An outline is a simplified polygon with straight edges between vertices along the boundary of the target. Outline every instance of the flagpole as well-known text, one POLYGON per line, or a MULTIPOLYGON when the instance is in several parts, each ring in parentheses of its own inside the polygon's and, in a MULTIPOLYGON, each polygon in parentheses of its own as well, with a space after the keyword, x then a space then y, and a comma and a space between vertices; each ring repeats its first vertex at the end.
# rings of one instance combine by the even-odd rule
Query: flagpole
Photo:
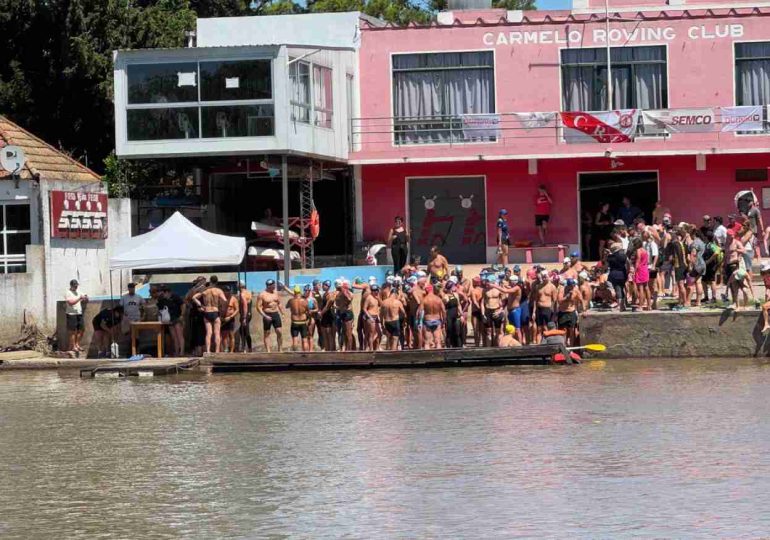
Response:
POLYGON ((609 11, 609 0, 605 0, 605 21, 606 43, 607 67, 607 93, 608 99, 607 106, 607 110, 613 110, 613 96, 612 77, 611 73, 612 69, 611 64, 610 28, 609 11))

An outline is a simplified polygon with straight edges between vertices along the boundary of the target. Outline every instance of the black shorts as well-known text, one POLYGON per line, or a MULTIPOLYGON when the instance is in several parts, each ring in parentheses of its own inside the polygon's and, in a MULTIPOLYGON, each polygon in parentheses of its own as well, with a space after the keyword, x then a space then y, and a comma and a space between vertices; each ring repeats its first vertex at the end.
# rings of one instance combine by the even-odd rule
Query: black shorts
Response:
POLYGON ((216 322, 220 317, 218 312, 203 312, 203 316, 205 321, 212 323, 216 322))
POLYGON ((394 337, 400 337, 401 331, 401 326, 400 321, 384 321, 384 327, 389 336, 394 337))
POLYGON ((234 318, 226 322, 223 322, 221 326, 221 331, 231 332, 234 330, 235 326, 235 320, 234 318))
POLYGON ((649 269, 649 276, 651 280, 654 279, 656 279, 658 274, 658 270, 657 268, 655 269, 649 269))
POLYGON ((294 322, 294 320, 291 324, 290 331, 292 337, 296 337, 307 338, 309 335, 308 326, 307 322, 294 322))
POLYGON ((354 320, 354 314, 352 310, 349 309, 343 312, 338 312, 337 319, 338 323, 343 324, 354 320))
POLYGON ((541 226, 545 223, 547 223, 551 220, 549 215, 535 215, 535 221, 536 227, 540 227, 541 226))
POLYGON ((557 324, 559 329, 576 328, 578 321, 578 317, 577 313, 573 311, 574 312, 560 312, 558 315, 557 324))
POLYGON ((66 316, 67 326, 67 330, 72 332, 84 330, 84 320, 82 314, 69 314, 66 316))
POLYGON ((268 332, 271 328, 280 329, 282 326, 282 322, 281 317, 279 312, 274 312, 270 313, 264 313, 265 316, 269 317, 269 319, 263 317, 263 331, 268 332))
POLYGON ((488 327, 498 326, 504 322, 506 318, 505 312, 501 310, 494 313, 487 313, 485 322, 488 327))
POLYGON ((553 315, 553 311, 549 308, 545 308, 537 307, 536 312, 536 322, 537 326, 543 327, 547 326, 548 323, 552 321, 553 315))
POLYGON ((682 266, 674 269, 674 272, 675 278, 677 282, 682 281, 684 281, 686 276, 686 268, 682 266))
POLYGON ((706 271, 703 276, 702 282, 706 283, 713 283, 716 278, 716 274, 717 270, 716 265, 710 265, 712 266, 707 266, 706 271))
POLYGON ((730 278, 735 271, 739 268, 739 263, 737 262, 733 262, 735 263, 728 263, 725 267, 725 273, 724 282, 726 283, 730 278))
POLYGON ((319 322, 320 326, 325 327, 329 327, 333 326, 335 321, 335 317, 334 313, 330 311, 326 311, 321 317, 320 315, 319 322))
POLYGON ((482 320, 482 313, 480 310, 472 309, 472 310, 471 314, 473 318, 480 320, 482 320))

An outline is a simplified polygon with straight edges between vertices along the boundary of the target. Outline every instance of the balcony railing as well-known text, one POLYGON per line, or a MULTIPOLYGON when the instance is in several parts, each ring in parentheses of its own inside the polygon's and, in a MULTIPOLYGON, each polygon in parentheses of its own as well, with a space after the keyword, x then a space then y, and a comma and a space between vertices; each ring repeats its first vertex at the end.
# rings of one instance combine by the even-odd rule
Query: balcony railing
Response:
MULTIPOLYGON (((350 133, 353 152, 365 149, 380 150, 393 146, 400 147, 425 145, 518 144, 523 142, 561 144, 576 142, 575 137, 582 135, 586 142, 614 142, 600 137, 594 137, 585 130, 578 130, 566 125, 559 113, 498 113, 494 114, 478 114, 410 117, 370 117, 352 118, 350 133)), ((674 127, 645 120, 644 111, 639 110, 635 127, 625 129, 626 142, 653 138, 664 139, 673 136, 705 135, 704 141, 718 142, 722 136, 747 135, 770 135, 770 120, 767 106, 762 106, 760 129, 754 123, 752 131, 733 129, 725 130, 727 125, 734 129, 734 124, 724 121, 719 107, 705 107, 700 109, 711 109, 714 113, 708 125, 698 125, 674 127)), ((692 111, 699 108, 656 110, 655 113, 692 111)), ((587 111, 583 113, 594 117, 609 113, 605 111, 597 112, 587 111)))

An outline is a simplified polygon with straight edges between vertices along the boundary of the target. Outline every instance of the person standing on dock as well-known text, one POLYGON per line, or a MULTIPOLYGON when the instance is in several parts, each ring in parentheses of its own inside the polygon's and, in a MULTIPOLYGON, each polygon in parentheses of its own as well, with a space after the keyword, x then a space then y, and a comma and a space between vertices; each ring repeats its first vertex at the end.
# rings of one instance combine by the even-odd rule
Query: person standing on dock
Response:
POLYGON ((441 280, 448 276, 449 272, 449 264, 447 259, 440 252, 439 247, 434 245, 430 250, 430 255, 427 266, 428 272, 430 276, 441 280))
POLYGON ((419 326, 424 326, 424 348, 431 349, 443 348, 444 344, 442 330, 445 325, 446 319, 446 313, 444 304, 440 297, 434 294, 432 285, 425 285, 425 293, 419 311, 419 319, 423 322, 419 326))
POLYGON ((158 305, 161 310, 167 309, 169 314, 169 324, 168 328, 171 339, 171 344, 174 350, 174 356, 181 357, 184 351, 184 338, 182 320, 182 307, 185 303, 179 296, 172 292, 169 286, 165 285, 161 288, 161 295, 158 301, 158 305))
POLYGON ((137 322, 141 321, 144 308, 146 302, 144 298, 136 294, 136 283, 129 283, 127 286, 127 293, 121 297, 120 303, 124 310, 125 319, 129 322, 137 322))
POLYGON ((353 351, 356 349, 353 334, 353 324, 354 316, 352 308, 353 295, 350 289, 348 282, 338 278, 335 283, 336 292, 334 298, 334 305, 336 312, 336 318, 337 326, 342 337, 342 350, 349 351, 353 351))
POLYGON ((578 307, 583 301, 575 279, 567 278, 564 286, 558 288, 558 328, 566 331, 566 339, 567 345, 574 345, 575 341, 578 323, 578 307))
POLYGON ((241 352, 252 352, 253 347, 250 326, 252 320, 253 298, 253 294, 247 289, 245 281, 239 281, 239 306, 240 320, 239 333, 240 343, 239 347, 241 352))
MULTIPOLYGON (((402 320, 406 317, 406 313, 404 305, 400 298, 399 291, 393 289, 389 297, 384 300, 381 305, 381 318, 383 322, 384 330, 387 335, 386 350, 397 350, 401 336, 402 324, 402 320)), ((401 349, 405 348, 403 341, 401 349)))
POLYGON ((335 292, 331 290, 331 281, 325 280, 322 285, 321 308, 319 312, 319 343, 324 351, 335 351, 336 347, 335 332, 334 333, 336 316, 334 306, 335 292))
POLYGON ((488 276, 483 291, 481 307, 484 324, 484 346, 494 347, 498 346, 499 338, 506 320, 506 314, 503 305, 503 293, 500 287, 496 284, 494 276, 488 276))
POLYGON ((425 292, 424 288, 426 279, 422 278, 416 278, 410 291, 407 296, 407 307, 408 323, 410 330, 411 341, 407 345, 414 349, 421 349, 423 346, 423 338, 421 325, 419 323, 419 311, 425 292))
POLYGON ((534 299, 535 310, 536 336, 535 343, 539 343, 542 340, 543 334, 547 328, 548 323, 552 322, 553 316, 553 311, 557 297, 557 290, 555 286, 549 278, 549 273, 545 269, 540 272, 540 277, 537 283, 533 288, 532 292, 534 299))
POLYGON ((388 232, 386 244, 391 253, 393 263, 394 275, 400 275, 407 262, 409 249, 410 237, 409 231, 404 227, 403 218, 397 215, 394 220, 394 226, 388 232))
POLYGON ((80 283, 75 279, 70 280, 70 287, 65 294, 66 315, 68 336, 68 350, 79 353, 83 350, 80 343, 84 332, 84 324, 83 317, 84 307, 88 301, 88 296, 80 293, 78 289, 80 283))
POLYGON ((92 320, 93 330, 94 328, 93 340, 97 348, 97 354, 99 358, 109 358, 111 342, 117 339, 123 316, 123 307, 119 305, 112 308, 106 308, 100 311, 92 320))
POLYGON ((369 293, 363 301, 361 308, 364 341, 359 341, 361 350, 365 349, 375 351, 379 349, 381 335, 380 320, 380 308, 381 304, 379 295, 380 289, 376 283, 369 287, 369 293))
POLYGON ((205 332, 205 345, 204 353, 211 352, 211 343, 213 338, 214 344, 214 352, 219 353, 221 349, 221 317, 224 313, 227 302, 225 295, 218 285, 218 280, 217 276, 211 276, 208 287, 204 290, 194 295, 192 300, 195 305, 201 312, 204 318, 205 332))
POLYGON ((535 199, 535 223, 541 246, 545 246, 545 240, 548 226, 552 210, 553 201, 545 185, 541 184, 538 189, 537 195, 535 199))
POLYGON ((278 352, 282 352, 282 316, 283 310, 281 304, 280 298, 276 291, 276 282, 272 279, 266 281, 266 289, 258 295, 256 308, 262 319, 263 323, 263 343, 266 352, 271 352, 270 345, 270 334, 271 328, 275 330, 278 352))
POLYGON ((310 312, 308 300, 302 297, 302 289, 296 284, 293 289, 293 297, 287 302, 286 307, 290 313, 291 321, 290 332, 292 340, 292 350, 307 352, 311 350, 310 336, 309 332, 310 312))
POLYGON ((497 230, 497 247, 498 263, 506 266, 508 263, 510 240, 509 228, 507 218, 508 213, 506 209, 500 209, 496 226, 497 230))
POLYGON ((224 315, 222 319, 221 327, 222 339, 223 344, 222 349, 226 352, 235 352, 235 331, 236 317, 239 312, 239 305, 237 297, 233 294, 229 286, 225 286, 223 290, 226 300, 226 306, 224 315))

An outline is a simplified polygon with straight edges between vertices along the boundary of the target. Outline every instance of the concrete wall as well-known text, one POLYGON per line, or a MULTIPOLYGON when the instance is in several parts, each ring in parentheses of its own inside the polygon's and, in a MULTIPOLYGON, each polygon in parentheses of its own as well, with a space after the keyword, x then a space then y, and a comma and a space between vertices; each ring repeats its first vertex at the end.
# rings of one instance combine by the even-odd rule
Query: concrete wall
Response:
POLYGON ((45 323, 45 308, 42 291, 44 290, 44 247, 40 245, 28 245, 26 251, 28 273, 0 274, 0 329, 0 343, 6 343, 12 341, 18 337, 18 331, 21 325, 25 311, 37 321, 45 323))
POLYGON ((591 313, 581 316, 581 333, 583 343, 602 343, 608 346, 607 352, 601 353, 601 358, 705 357, 770 357, 770 340, 761 335, 761 312, 757 310, 741 312, 730 311, 690 312, 591 313))

